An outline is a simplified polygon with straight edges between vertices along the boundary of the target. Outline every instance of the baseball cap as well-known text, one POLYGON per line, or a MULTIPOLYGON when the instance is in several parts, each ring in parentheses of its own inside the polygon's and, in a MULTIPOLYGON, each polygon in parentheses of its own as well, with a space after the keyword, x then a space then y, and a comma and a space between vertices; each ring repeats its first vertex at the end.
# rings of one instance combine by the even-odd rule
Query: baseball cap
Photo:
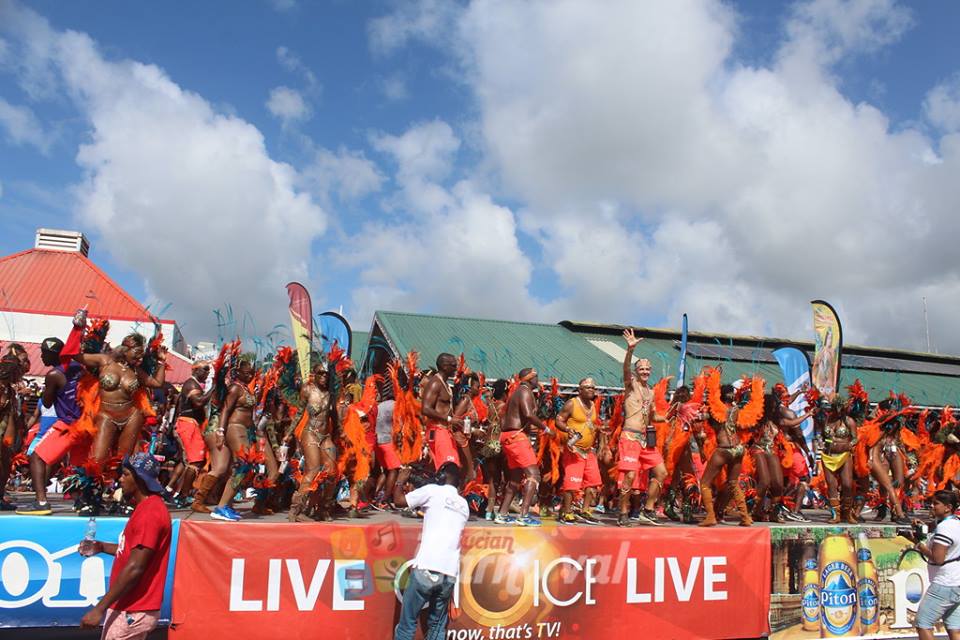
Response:
POLYGON ((58 354, 62 351, 64 345, 63 341, 55 337, 50 337, 43 340, 41 344, 41 350, 49 353, 58 354))
POLYGON ((163 487, 158 479, 160 464, 153 456, 146 453, 141 452, 132 456, 128 456, 124 458, 122 465, 140 478, 144 483, 147 489, 153 493, 163 493, 163 487))

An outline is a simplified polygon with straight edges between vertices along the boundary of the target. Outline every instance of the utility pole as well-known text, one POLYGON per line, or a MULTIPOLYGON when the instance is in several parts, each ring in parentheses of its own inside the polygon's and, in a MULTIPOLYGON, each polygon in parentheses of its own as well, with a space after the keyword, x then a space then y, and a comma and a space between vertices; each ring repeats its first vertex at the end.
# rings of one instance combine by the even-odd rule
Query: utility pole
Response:
POLYGON ((928 316, 926 300, 925 295, 922 299, 923 307, 923 312, 925 325, 926 343, 926 347, 927 353, 932 353, 931 349, 930 334, 928 316))

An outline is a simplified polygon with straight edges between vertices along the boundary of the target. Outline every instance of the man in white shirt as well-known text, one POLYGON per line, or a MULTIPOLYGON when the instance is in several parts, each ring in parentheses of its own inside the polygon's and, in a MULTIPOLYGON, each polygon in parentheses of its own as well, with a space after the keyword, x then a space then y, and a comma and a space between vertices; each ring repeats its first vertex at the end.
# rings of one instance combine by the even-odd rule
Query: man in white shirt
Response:
POLYGON ((456 584, 460 569, 461 534, 469 516, 469 505, 459 494, 460 470, 455 462, 446 462, 437 472, 434 484, 428 484, 405 495, 399 485, 394 489, 394 502, 397 507, 421 508, 425 511, 421 540, 410 571, 408 586, 404 592, 400 618, 395 630, 395 640, 413 640, 418 616, 424 605, 428 603, 426 640, 441 640, 446 637, 448 618, 448 604, 456 584))
POLYGON ((935 493, 931 503, 931 510, 938 523, 929 544, 925 542, 918 542, 915 547, 928 562, 930 574, 930 584, 918 607, 915 623, 919 640, 933 640, 935 623, 943 619, 950 640, 960 640, 960 520, 954 514, 960 501, 954 491, 941 490, 935 493))

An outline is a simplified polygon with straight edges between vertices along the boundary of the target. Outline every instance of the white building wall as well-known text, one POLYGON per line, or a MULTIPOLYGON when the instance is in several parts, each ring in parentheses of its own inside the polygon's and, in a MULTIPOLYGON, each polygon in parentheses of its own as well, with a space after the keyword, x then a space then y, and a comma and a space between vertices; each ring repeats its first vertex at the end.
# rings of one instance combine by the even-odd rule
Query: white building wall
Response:
MULTIPOLYGON (((65 341, 72 327, 72 317, 55 315, 36 314, 20 312, 0 312, 0 341, 5 342, 16 341, 38 343, 49 337, 57 337, 65 341)), ((125 336, 136 331, 148 339, 152 337, 154 329, 152 323, 138 323, 121 320, 110 320, 110 328, 106 341, 112 345, 118 345, 125 336)), ((176 325, 171 322, 162 322, 162 328, 164 345, 169 349, 186 356, 186 346, 176 325)))

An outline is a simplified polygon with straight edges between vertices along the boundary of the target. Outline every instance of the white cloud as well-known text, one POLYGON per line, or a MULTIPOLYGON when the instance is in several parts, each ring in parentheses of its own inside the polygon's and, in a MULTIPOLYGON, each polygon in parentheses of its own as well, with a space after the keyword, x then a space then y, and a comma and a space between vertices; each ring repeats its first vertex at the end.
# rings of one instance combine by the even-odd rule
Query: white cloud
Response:
POLYGON ((330 193, 335 193, 342 199, 357 199, 379 190, 385 178, 375 164, 364 156, 361 152, 340 147, 336 152, 321 148, 315 150, 313 160, 299 172, 305 184, 319 197, 326 199, 330 193))
POLYGON ((269 98, 266 103, 267 108, 273 116, 280 120, 284 127, 309 119, 312 114, 312 110, 299 91, 285 86, 279 86, 271 90, 269 98))
POLYGON ((945 132, 955 132, 960 131, 960 72, 947 80, 937 85, 929 91, 924 102, 924 111, 928 121, 945 132))
POLYGON ((297 0, 269 0, 272 7, 279 12, 288 12, 294 9, 298 6, 297 0))
POLYGON ((299 175, 292 167, 269 158, 261 132, 245 120, 216 111, 203 97, 181 88, 158 67, 129 60, 111 60, 84 34, 56 31, 30 11, 8 3, 0 8, 0 29, 27 52, 45 51, 47 59, 28 61, 38 69, 53 70, 58 87, 71 97, 89 129, 86 143, 81 146, 76 158, 86 177, 75 189, 77 217, 83 229, 96 235, 94 242, 115 256, 120 263, 143 276, 150 295, 173 303, 168 314, 182 322, 191 341, 214 336, 212 309, 228 303, 247 310, 262 324, 284 320, 286 303, 283 284, 294 279, 307 279, 311 243, 327 226, 327 215, 308 195, 294 187, 299 175))
MULTIPOLYGON (((493 167, 509 197, 521 202, 516 224, 540 243, 545 265, 557 276, 561 296, 542 305, 526 298, 534 314, 674 324, 684 310, 701 330, 809 337, 809 299, 822 296, 841 306, 849 341, 920 348, 915 313, 920 291, 960 291, 960 270, 951 257, 960 222, 953 212, 960 197, 960 135, 931 139, 923 129, 891 123, 883 112, 868 103, 854 103, 841 91, 840 64, 851 56, 869 56, 899 39, 912 24, 910 11, 889 0, 815 1, 796 4, 786 20, 780 45, 769 66, 749 67, 732 57, 738 33, 737 5, 718 2, 606 3, 602 7, 574 2, 474 0, 460 14, 429 2, 403 6, 369 27, 371 49, 385 54, 414 39, 439 45, 460 58, 463 81, 475 94, 484 167, 493 167), (433 25, 456 25, 446 37, 433 25)), ((945 84, 927 96, 927 119, 947 131, 953 128, 953 95, 945 84)), ((935 302, 944 318, 960 313, 959 299, 939 295, 935 302)), ((430 200, 451 211, 452 192, 440 188, 430 200)), ((948 346, 960 349, 960 336, 944 331, 948 346)))
POLYGON ((368 28, 368 40, 374 53, 384 55, 397 50, 410 41, 416 39, 443 43, 455 33, 454 26, 460 11, 457 4, 448 0, 412 0, 399 3, 397 9, 393 12, 370 21, 368 28))
POLYGON ((318 93, 321 87, 312 71, 307 65, 303 63, 299 56, 285 46, 279 46, 276 50, 276 56, 278 61, 283 68, 289 72, 299 74, 302 76, 307 86, 307 90, 313 93, 318 93))
POLYGON ((47 132, 29 107, 14 105, 0 97, 0 128, 6 129, 6 138, 14 145, 30 144, 45 154, 48 153, 54 137, 51 133, 47 132))
POLYGON ((381 89, 385 97, 389 100, 395 102, 407 99, 410 95, 406 80, 401 74, 394 74, 381 79, 380 84, 381 89))

